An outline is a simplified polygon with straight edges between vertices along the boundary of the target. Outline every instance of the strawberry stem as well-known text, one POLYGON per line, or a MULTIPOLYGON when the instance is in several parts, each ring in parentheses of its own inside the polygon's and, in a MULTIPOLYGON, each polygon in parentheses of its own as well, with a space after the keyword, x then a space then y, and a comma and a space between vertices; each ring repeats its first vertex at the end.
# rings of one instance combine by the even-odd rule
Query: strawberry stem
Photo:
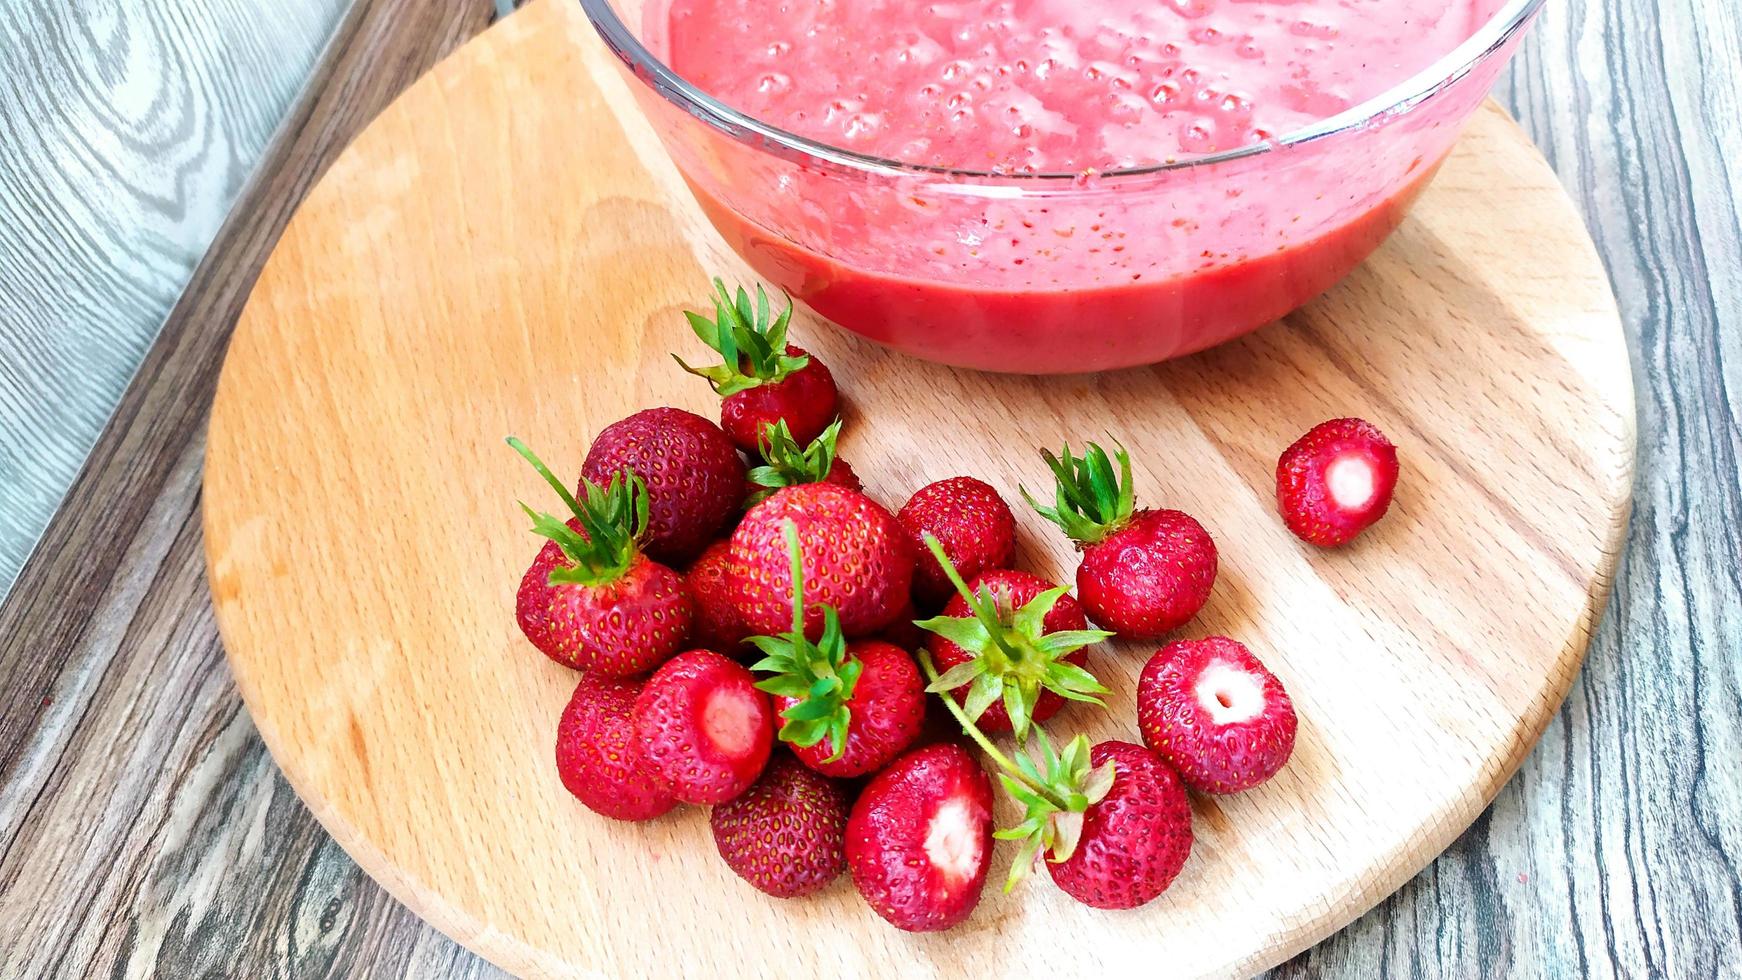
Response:
POLYGON ((801 747, 813 746, 828 737, 833 754, 827 761, 836 761, 844 755, 851 711, 848 706, 863 668, 862 662, 850 656, 835 608, 822 605, 824 624, 820 639, 814 643, 806 637, 802 552, 795 523, 787 519, 783 527, 793 585, 793 616, 791 633, 780 636, 754 636, 747 640, 765 655, 749 669, 772 675, 755 684, 759 690, 795 701, 783 713, 783 723, 777 735, 782 741, 801 747))
POLYGON ((540 459, 518 438, 510 436, 506 442, 527 460, 564 501, 580 531, 550 514, 538 511, 521 502, 521 508, 533 522, 533 532, 556 542, 569 564, 552 568, 548 581, 553 585, 572 584, 597 587, 620 579, 634 563, 639 553, 637 540, 647 526, 650 504, 644 483, 631 471, 618 472, 604 488, 583 478, 584 500, 576 498, 540 459))

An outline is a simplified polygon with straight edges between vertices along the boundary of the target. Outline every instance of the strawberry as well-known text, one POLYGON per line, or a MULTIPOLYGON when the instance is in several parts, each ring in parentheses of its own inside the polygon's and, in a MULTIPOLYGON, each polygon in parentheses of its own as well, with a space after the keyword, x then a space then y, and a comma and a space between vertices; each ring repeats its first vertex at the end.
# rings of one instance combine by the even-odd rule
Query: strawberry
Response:
POLYGON ((582 480, 584 499, 578 500, 522 442, 510 437, 509 442, 558 493, 574 517, 567 523, 521 504, 533 523, 535 532, 550 539, 559 552, 553 559, 543 549, 522 581, 517 599, 517 618, 536 646, 553 659, 568 666, 620 677, 649 671, 683 648, 694 616, 690 596, 676 572, 641 555, 636 538, 648 519, 649 497, 638 476, 613 477, 606 487, 582 480))
MULTIPOLYGON (((815 643, 805 637, 803 618, 794 611, 790 631, 780 635, 751 637, 750 641, 766 655, 750 669, 773 674, 756 686, 774 695, 775 708, 783 721, 778 737, 792 745, 796 756, 808 766, 828 776, 853 777, 879 769, 908 747, 919 734, 925 721, 924 685, 910 656, 900 648, 878 640, 845 641, 835 609, 823 606, 824 629, 815 643)), ((789 521, 783 529, 794 596, 789 609, 797 610, 804 591, 805 575, 796 525, 789 521)))
POLYGON ((691 637, 694 646, 732 655, 740 651, 749 632, 743 625, 730 591, 727 576, 729 564, 729 541, 721 540, 710 545, 685 573, 684 580, 692 596, 694 609, 691 637))
POLYGON ((1295 741, 1298 716, 1281 682, 1241 643, 1219 636, 1198 640, 1173 642, 1155 654, 1144 667, 1138 685, 1138 723, 1146 745, 1178 770, 1186 785, 1201 792, 1226 794, 1244 791, 1267 781, 1287 762, 1295 741))
POLYGON ((613 678, 593 672, 583 674, 559 722, 556 749, 557 770, 566 788, 589 809, 616 820, 641 821, 661 816, 677 804, 644 757, 634 733, 632 709, 643 682, 613 678))
POLYGON ((1279 458, 1276 471, 1278 507, 1288 528, 1301 540, 1324 548, 1346 544, 1385 515, 1391 501, 1400 470, 1395 447, 1371 422, 1346 417, 1319 424, 1286 449, 1279 458))
POLYGON ((635 730, 643 751, 659 778, 679 801, 696 804, 718 804, 737 797, 755 781, 768 759, 773 739, 773 714, 766 696, 756 689, 753 676, 740 664, 710 650, 692 650, 675 657, 650 676, 634 707, 635 730))
POLYGON ((837 783, 799 764, 792 756, 782 753, 772 756, 761 778, 742 795, 713 809, 709 821, 717 849, 731 870, 763 893, 779 898, 796 898, 817 892, 835 880, 845 869, 845 837, 848 812, 847 795, 837 783))
POLYGON ((856 802, 848 819, 846 857, 854 885, 878 915, 904 931, 936 931, 950 928, 965 920, 979 902, 992 855, 992 794, 988 777, 967 751, 954 744, 940 743, 922 747, 897 759, 869 782, 856 802))
POLYGON ((979 576, 972 585, 963 582, 938 541, 928 533, 925 542, 958 591, 941 616, 918 624, 932 633, 929 652, 946 673, 928 691, 946 693, 963 703, 968 716, 987 731, 1013 731, 1019 741, 1025 737, 1030 723, 1044 721, 1061 709, 1066 699, 1102 704, 1098 696, 1108 690, 1084 669, 1087 645, 1113 636, 1107 631, 1089 630, 1080 607, 1065 589, 1022 571, 994 570, 979 576))
POLYGON ((886 509, 859 492, 824 482, 783 488, 748 511, 731 537, 731 563, 727 579, 747 629, 769 636, 785 630, 793 615, 793 582, 782 531, 787 522, 795 522, 803 548, 803 565, 808 572, 804 592, 806 636, 821 637, 824 605, 835 608, 846 637, 870 636, 891 623, 901 613, 910 587, 915 557, 905 532, 886 509))
POLYGON ((1055 504, 1044 507, 1024 490, 1025 499, 1043 516, 1060 526, 1084 552, 1076 577, 1079 599, 1095 622, 1133 639, 1154 639, 1191 621, 1207 601, 1217 572, 1217 550, 1201 523, 1177 510, 1135 510, 1129 456, 1122 448, 1116 453, 1121 471, 1116 478, 1106 451, 1090 442, 1079 460, 1065 447, 1061 458, 1042 451, 1056 478, 1055 504))
POLYGON ((957 477, 931 483, 915 492, 897 513, 897 518, 911 535, 918 556, 913 589, 918 605, 929 610, 937 608, 955 593, 950 581, 941 566, 926 556, 921 537, 929 532, 940 540, 944 551, 962 577, 971 579, 987 571, 1008 567, 1013 560, 1015 543, 1015 519, 1008 505, 991 485, 970 477, 957 477))
POLYGON ((715 279, 714 320, 689 310, 684 314, 699 339, 721 356, 721 363, 707 368, 695 368, 676 358, 685 371, 707 379, 721 399, 721 425, 733 441, 747 453, 757 453, 766 425, 784 421, 793 439, 801 445, 814 441, 837 415, 838 393, 831 373, 821 360, 785 342, 793 307, 789 298, 785 310, 772 320, 768 295, 759 284, 754 309, 748 293, 740 286, 734 299, 720 279, 715 279))
POLYGON ((764 428, 760 451, 764 464, 753 468, 747 474, 751 485, 747 503, 753 507, 781 487, 818 483, 830 483, 857 491, 862 489, 862 484, 848 463, 834 455, 841 424, 837 419, 807 446, 801 447, 792 437, 784 421, 778 421, 764 428))
POLYGON ((1066 859, 1046 862, 1052 879, 1059 888, 1086 905, 1102 909, 1130 909, 1147 903, 1162 894, 1173 882, 1189 856, 1193 840, 1190 804, 1180 779, 1166 763, 1144 747, 1118 740, 1095 744, 1089 754, 1089 767, 1113 766, 1113 778, 1107 794, 1084 810, 1075 850, 1066 859))
POLYGON ((731 442, 716 425, 692 413, 669 407, 643 410, 602 429, 588 452, 582 470, 584 480, 602 484, 618 473, 631 470, 645 482, 651 511, 642 547, 655 559, 676 564, 686 563, 700 553, 741 506, 745 488, 745 467, 731 442))

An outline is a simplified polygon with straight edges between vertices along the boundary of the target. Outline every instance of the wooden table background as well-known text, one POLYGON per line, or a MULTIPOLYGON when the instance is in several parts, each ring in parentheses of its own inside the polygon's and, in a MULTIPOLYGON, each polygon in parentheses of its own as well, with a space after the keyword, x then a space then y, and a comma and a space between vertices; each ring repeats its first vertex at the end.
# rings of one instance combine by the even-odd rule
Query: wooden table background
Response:
MULTIPOLYGON (((201 557, 198 486, 206 417, 228 331, 275 236, 319 172, 394 93, 499 13, 490 0, 201 0, 15 1, 0 11, 0 399, 0 590, 18 570, 0 616, 0 977, 83 976, 416 977, 497 975, 385 896, 325 835, 279 776, 234 693, 211 617, 201 557)), ((1345 931, 1279 969, 1280 975, 1735 975, 1742 942, 1742 396, 1742 26, 1730 0, 1553 0, 1496 94, 1525 122, 1585 215, 1614 282, 1635 360, 1640 446, 1634 519, 1612 602, 1569 699, 1524 767, 1477 823, 1419 877, 1345 931)))

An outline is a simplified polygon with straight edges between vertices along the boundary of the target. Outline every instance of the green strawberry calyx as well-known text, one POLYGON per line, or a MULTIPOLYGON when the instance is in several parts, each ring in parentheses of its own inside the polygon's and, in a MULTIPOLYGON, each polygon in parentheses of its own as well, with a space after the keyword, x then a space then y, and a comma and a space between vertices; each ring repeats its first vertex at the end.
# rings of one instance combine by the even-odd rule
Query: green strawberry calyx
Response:
POLYGON ((926 688, 931 693, 944 693, 967 687, 963 707, 968 717, 976 723, 988 707, 1002 700, 1017 740, 1025 739, 1038 698, 1044 689, 1066 699, 1104 706, 1100 696, 1109 690, 1085 669, 1065 659, 1068 654, 1112 637, 1113 632, 1096 629, 1045 632, 1044 619, 1068 590, 1064 587, 1051 588, 1014 610, 986 584, 977 591, 970 590, 934 535, 926 533, 923 540, 970 609, 970 617, 940 615, 914 624, 953 642, 974 656, 950 669, 926 688))
POLYGON ((758 283, 754 305, 748 292, 740 285, 734 297, 721 279, 715 277, 714 316, 712 320, 699 313, 685 310, 685 317, 700 340, 720 356, 722 363, 704 368, 693 367, 674 354, 674 358, 685 371, 708 380, 718 395, 725 397, 765 384, 777 383, 809 364, 809 356, 786 354, 786 338, 793 307, 789 297, 783 311, 774 316, 766 290, 758 283))
POLYGON ((1039 514, 1060 527, 1068 536, 1083 546, 1098 543, 1127 524, 1135 511, 1130 455, 1119 445, 1112 459, 1099 444, 1088 442, 1081 458, 1074 456, 1067 443, 1058 457, 1043 448, 1042 455, 1055 478, 1055 495, 1053 506, 1044 506, 1022 487, 1023 497, 1039 514), (1116 458, 1119 468, 1117 476, 1112 465, 1116 458))
POLYGON ((822 482, 832 470, 836 459, 836 446, 841 426, 839 419, 832 423, 807 446, 799 447, 783 418, 764 425, 759 441, 763 465, 752 468, 747 475, 751 484, 759 488, 748 497, 745 505, 753 506, 780 488, 822 482))
POLYGON ((553 568, 548 579, 551 585, 602 586, 616 581, 626 574, 639 555, 637 540, 648 524, 649 500, 645 485, 639 476, 627 471, 614 475, 605 488, 583 478, 584 499, 578 499, 520 439, 510 436, 506 442, 526 459, 556 492, 585 532, 580 534, 561 519, 519 503, 533 523, 533 532, 556 542, 569 564, 553 568))
MULTIPOLYGON (((939 698, 966 732, 999 768, 998 778, 1007 793, 1025 809, 1021 822, 993 833, 996 839, 1022 842, 1005 881, 1004 890, 1008 894, 1045 859, 1057 863, 1069 860, 1080 842, 1086 810, 1106 797, 1114 785, 1116 772, 1111 760, 1099 767, 1092 767, 1088 737, 1080 733, 1058 752, 1038 724, 1031 725, 1029 742, 1038 743, 1039 759, 1025 749, 1014 753, 1014 760, 999 750, 952 697, 939 698)), ((935 687, 940 678, 928 652, 921 651, 917 656, 922 670, 935 687)))
POLYGON ((788 519, 783 528, 790 559, 793 588, 793 624, 790 632, 777 636, 754 636, 747 640, 765 655, 749 669, 773 675, 755 684, 757 688, 771 694, 798 700, 784 712, 778 738, 798 747, 810 747, 828 738, 832 751, 830 763, 844 756, 851 712, 848 706, 863 668, 863 662, 849 656, 836 609, 823 605, 824 629, 815 643, 805 636, 802 556, 795 524, 788 519))

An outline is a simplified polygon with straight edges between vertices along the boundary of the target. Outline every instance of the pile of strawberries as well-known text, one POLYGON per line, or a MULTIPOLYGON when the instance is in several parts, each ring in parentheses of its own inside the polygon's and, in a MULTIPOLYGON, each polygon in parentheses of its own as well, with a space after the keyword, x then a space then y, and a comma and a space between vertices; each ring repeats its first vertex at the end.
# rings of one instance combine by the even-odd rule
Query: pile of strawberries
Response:
MULTIPOLYGON (((1242 644, 1226 637, 1171 641, 1141 669, 1136 722, 1143 744, 1074 738, 1060 748, 1040 729, 1072 701, 1099 707, 1108 688, 1088 670, 1087 648, 1116 636, 1153 642, 1190 622, 1208 600, 1217 574, 1217 548, 1203 525, 1184 512, 1136 508, 1130 459, 1124 451, 1042 452, 1056 484, 1049 502, 1023 496, 1081 549, 1075 591, 1013 567, 1015 515, 993 487, 966 475, 920 487, 895 514, 865 494, 850 466, 836 456, 838 391, 827 367, 785 340, 792 306, 776 315, 764 290, 730 292, 717 280, 714 319, 690 312, 690 325, 721 361, 697 373, 722 396, 720 425, 676 408, 650 408, 604 428, 589 449, 574 493, 518 440, 509 440, 555 490, 567 517, 525 509, 545 543, 519 585, 518 624, 539 651, 582 674, 557 730, 556 767, 566 787, 591 810, 618 820, 652 820, 681 803, 712 806, 712 834, 726 865, 756 888, 778 898, 813 894, 845 871, 876 913, 903 930, 943 930, 964 921, 978 902, 998 839, 1017 843, 1006 889, 1040 866, 1072 898, 1101 909, 1138 907, 1165 892, 1186 861, 1193 839, 1188 792, 1235 794, 1269 780, 1290 758, 1298 720, 1284 685, 1242 644), (994 832, 992 780, 960 741, 926 736, 928 693, 990 761, 1024 819, 994 832)), ((1279 508, 1293 533, 1322 547, 1346 543, 1385 513, 1398 473, 1395 449, 1371 424, 1343 418, 1318 426, 1283 453, 1276 470, 1279 508)))

